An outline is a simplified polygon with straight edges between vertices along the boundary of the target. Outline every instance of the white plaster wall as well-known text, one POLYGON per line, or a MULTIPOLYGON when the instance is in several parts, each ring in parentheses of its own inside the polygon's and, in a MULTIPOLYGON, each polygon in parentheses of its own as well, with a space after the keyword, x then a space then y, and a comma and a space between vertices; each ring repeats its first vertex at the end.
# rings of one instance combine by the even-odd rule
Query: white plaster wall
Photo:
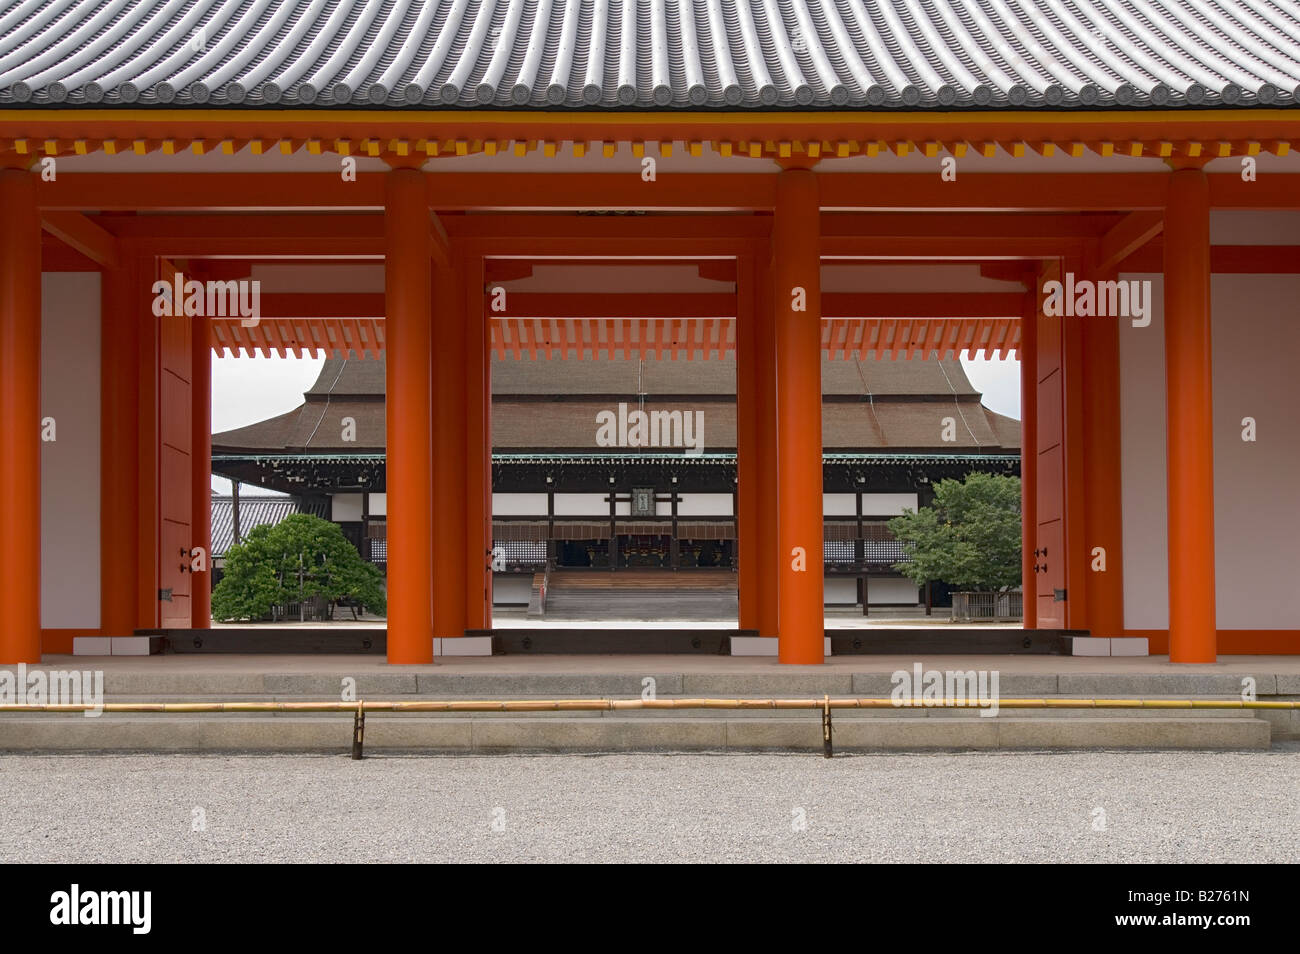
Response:
POLYGON ((357 522, 363 519, 363 504, 362 493, 341 493, 332 495, 331 500, 331 519, 336 522, 357 522))
POLYGON ((1293 600, 1300 568, 1300 511, 1294 504, 1300 466, 1300 375, 1296 374, 1295 359, 1300 353, 1300 275, 1215 275, 1212 280, 1214 367, 1216 588, 1218 625, 1226 629, 1297 629, 1293 600), (1242 419, 1254 417, 1257 433, 1254 443, 1242 440, 1242 419))
POLYGON ((873 576, 868 578, 868 597, 869 605, 888 604, 916 604, 920 602, 918 586, 910 580, 894 577, 877 577, 873 576))
POLYGON ((824 581, 824 605, 854 605, 857 601, 856 578, 834 577, 827 576, 824 581))
POLYGON ((823 493, 823 515, 828 516, 856 516, 856 500, 854 494, 832 493, 823 493))
POLYGON ((554 497, 555 515, 560 516, 609 516, 609 505, 605 494, 556 493, 554 497))
POLYGON ((862 495, 862 513, 868 517, 901 515, 904 509, 910 509, 914 511, 918 509, 918 495, 914 493, 868 493, 862 495))
POLYGON ((1136 329, 1129 320, 1119 322, 1120 359, 1121 455, 1124 598, 1124 624, 1126 629, 1164 629, 1168 627, 1168 583, 1163 296, 1163 277, 1158 274, 1121 274, 1122 280, 1151 280, 1151 325, 1136 329))
POLYGON ((733 516, 733 495, 725 493, 689 493, 683 494, 678 503, 678 516, 733 516))
POLYGON ((547 516, 547 493, 493 493, 493 513, 502 516, 547 516))
POLYGON ((369 496, 369 514, 372 516, 386 516, 386 493, 371 493, 369 496))
MULTIPOLYGON (((909 580, 890 576, 884 577, 870 576, 868 580, 868 598, 869 606, 906 604, 915 605, 919 603, 918 587, 909 580)), ((824 581, 824 605, 854 605, 858 603, 856 577, 831 576, 827 575, 824 581)))
MULTIPOLYGON (((1215 474, 1215 533, 1217 626, 1221 629, 1295 629, 1290 599, 1300 561, 1300 513, 1293 505, 1296 475, 1300 470, 1300 377, 1295 374, 1294 358, 1300 351, 1300 275, 1214 275, 1212 281, 1215 474), (1242 418, 1255 417, 1258 438, 1253 444, 1242 440, 1242 418)), ((1123 276, 1153 279, 1153 324, 1143 329, 1120 325, 1125 626, 1132 629, 1162 629, 1168 627, 1168 579, 1163 318, 1160 276, 1123 276)), ((1271 228, 1278 224, 1270 219, 1259 224, 1271 228)))
POLYGON ((99 273, 46 273, 42 277, 41 415, 55 418, 56 441, 41 443, 40 559, 41 563, 41 627, 55 629, 97 628, 100 624, 100 285, 99 273))

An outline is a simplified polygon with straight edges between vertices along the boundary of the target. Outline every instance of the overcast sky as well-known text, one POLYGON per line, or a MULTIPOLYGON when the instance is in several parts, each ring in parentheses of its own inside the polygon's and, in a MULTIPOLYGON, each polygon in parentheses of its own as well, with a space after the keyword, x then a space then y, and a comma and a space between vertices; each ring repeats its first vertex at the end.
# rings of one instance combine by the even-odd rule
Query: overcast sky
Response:
MULTIPOLYGON (((293 410, 302 403, 304 393, 316 380, 324 358, 271 357, 213 359, 213 430, 217 433, 251 424, 293 410)), ((1020 392, 1019 363, 1016 359, 963 359, 962 363, 974 387, 983 393, 983 403, 992 410, 1016 419, 1020 418, 1020 392)), ((214 477, 213 488, 224 495, 230 493, 230 481, 214 477)), ((247 493, 264 493, 249 486, 247 493)))

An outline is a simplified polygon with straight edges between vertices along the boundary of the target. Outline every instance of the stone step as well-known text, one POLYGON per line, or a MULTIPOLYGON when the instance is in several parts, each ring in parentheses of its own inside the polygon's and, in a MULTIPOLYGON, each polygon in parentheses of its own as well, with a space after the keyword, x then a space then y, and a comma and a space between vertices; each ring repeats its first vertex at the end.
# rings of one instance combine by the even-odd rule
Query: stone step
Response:
MULTIPOLYGON (((435 667, 376 669, 360 660, 355 670, 335 666, 332 671, 268 672, 253 670, 224 670, 217 664, 178 671, 156 666, 105 670, 104 689, 108 696, 223 698, 247 694, 338 697, 344 676, 352 676, 359 696, 380 699, 417 695, 495 699, 534 697, 640 697, 649 677, 659 696, 736 697, 800 697, 814 695, 889 697, 894 687, 890 672, 854 671, 838 666, 738 671, 677 671, 661 668, 636 669, 630 658, 620 672, 508 672, 435 667)), ((1060 696, 1128 698, 1240 698, 1242 680, 1239 674, 1179 672, 1153 673, 1000 673, 999 692, 1002 698, 1060 696)), ((1300 675, 1254 673, 1258 698, 1300 698, 1300 675)), ((997 668, 992 658, 968 668, 997 668)))
MULTIPOLYGON (((811 711, 799 717, 755 718, 749 713, 647 719, 624 713, 556 717, 413 714, 372 714, 366 719, 366 752, 373 757, 389 752, 443 751, 456 753, 664 751, 746 751, 783 750, 821 754, 821 720, 811 711)), ((1028 749, 1268 749, 1270 742, 1270 723, 1236 712, 1232 718, 1189 712, 1187 716, 1074 718, 1056 717, 934 718, 929 711, 922 715, 869 718, 835 718, 834 742, 836 752, 1028 749)), ((0 719, 0 752, 132 751, 315 752, 343 755, 351 748, 351 720, 348 716, 118 715, 96 718, 7 714, 0 719)))

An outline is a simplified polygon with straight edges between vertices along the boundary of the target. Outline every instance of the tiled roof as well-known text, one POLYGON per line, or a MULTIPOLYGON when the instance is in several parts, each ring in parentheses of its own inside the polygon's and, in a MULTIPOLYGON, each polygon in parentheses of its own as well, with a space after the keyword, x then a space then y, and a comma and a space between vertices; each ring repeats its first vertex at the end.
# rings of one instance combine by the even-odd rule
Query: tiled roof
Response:
POLYGON ((1295 104, 1300 83, 1300 9, 1293 0, 634 0, 12 0, 0 15, 0 104, 94 106, 534 108, 863 108, 1134 107, 1295 104))
MULTIPOLYGON (((240 524, 241 536, 245 535, 254 527, 261 524, 276 525, 287 517, 300 511, 297 502, 291 497, 242 496, 240 500, 240 524)), ((213 495, 212 502, 211 546, 213 558, 224 556, 234 542, 233 497, 213 495)))
MULTIPOLYGON (((502 453, 596 450, 596 414, 625 402, 634 410, 642 392, 646 411, 702 410, 705 420, 704 445, 715 451, 736 446, 735 363, 731 358, 715 361, 626 360, 620 358, 585 362, 580 375, 573 375, 569 361, 493 360, 492 444, 502 453)), ((891 361, 875 359, 823 360, 823 441, 827 451, 981 449, 989 452, 1020 447, 1020 423, 984 408, 958 360, 891 361), (955 431, 952 442, 940 437, 950 417, 955 431)), ((323 364, 321 374, 300 408, 243 428, 213 435, 214 453, 233 454, 273 451, 355 454, 382 450, 386 444, 383 361, 330 359, 323 364)))
MULTIPOLYGON (((493 395, 570 395, 623 394, 640 390, 650 394, 735 394, 736 368, 734 354, 715 359, 706 361, 609 357, 586 361, 577 366, 565 361, 491 358, 491 374, 493 395)), ((975 393, 959 360, 829 359, 823 355, 821 376, 823 391, 826 395, 975 393)), ((368 396, 382 399, 385 389, 385 359, 329 359, 323 363, 317 380, 306 394, 310 397, 368 396)))

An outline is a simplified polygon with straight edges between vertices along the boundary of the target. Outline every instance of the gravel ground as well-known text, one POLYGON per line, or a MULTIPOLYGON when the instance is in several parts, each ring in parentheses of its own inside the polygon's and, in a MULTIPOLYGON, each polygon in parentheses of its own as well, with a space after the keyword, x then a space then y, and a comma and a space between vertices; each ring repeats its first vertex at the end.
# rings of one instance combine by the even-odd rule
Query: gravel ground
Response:
POLYGON ((1295 862, 1300 856, 1300 745, 1287 744, 1260 753, 1079 753, 858 755, 825 760, 811 755, 377 756, 358 763, 340 756, 0 756, 0 862, 331 862, 374 861, 689 862, 764 861, 1077 862, 1295 862))

